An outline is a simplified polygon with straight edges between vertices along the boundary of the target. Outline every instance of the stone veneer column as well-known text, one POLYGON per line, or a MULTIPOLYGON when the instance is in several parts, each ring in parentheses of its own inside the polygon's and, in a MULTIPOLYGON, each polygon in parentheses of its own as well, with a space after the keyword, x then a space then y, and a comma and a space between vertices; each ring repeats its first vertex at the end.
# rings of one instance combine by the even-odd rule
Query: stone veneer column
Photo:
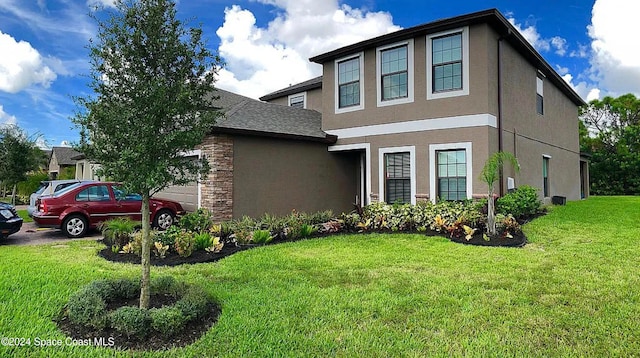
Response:
POLYGON ((200 147, 203 155, 205 155, 211 168, 209 174, 201 185, 201 207, 211 210, 214 221, 223 221, 233 219, 233 139, 226 135, 211 135, 207 136, 200 147))

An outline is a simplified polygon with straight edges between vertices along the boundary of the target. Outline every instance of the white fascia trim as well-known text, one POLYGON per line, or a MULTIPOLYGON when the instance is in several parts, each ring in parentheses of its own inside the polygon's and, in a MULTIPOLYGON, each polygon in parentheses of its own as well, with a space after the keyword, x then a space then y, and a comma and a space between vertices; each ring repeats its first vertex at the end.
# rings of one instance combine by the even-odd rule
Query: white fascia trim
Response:
POLYGON ((345 113, 364 109, 364 51, 356 54, 338 59, 334 61, 334 100, 335 114, 345 113), (360 92, 360 104, 356 106, 351 106, 343 108, 339 108, 339 84, 338 80, 339 74, 339 63, 354 58, 359 58, 359 64, 360 76, 359 80, 360 92))
POLYGON ((428 131, 433 130, 465 128, 487 126, 497 128, 497 118, 491 114, 477 114, 475 115, 469 115, 429 119, 393 123, 356 127, 332 130, 325 130, 326 133, 337 136, 342 139, 369 136, 428 131))
POLYGON ((414 102, 414 40, 412 39, 405 41, 396 43, 377 48, 376 51, 376 78, 377 100, 377 107, 380 107, 414 102), (408 80, 407 97, 383 101, 382 98, 382 85, 381 56, 381 52, 388 49, 401 46, 407 45, 407 72, 408 80))
POLYGON ((429 145, 429 166, 430 188, 430 195, 431 201, 435 203, 437 199, 436 186, 437 169, 436 164, 437 161, 436 156, 437 151, 459 149, 465 149, 467 162, 466 165, 466 182, 467 199, 472 199, 473 189, 473 161, 472 142, 461 142, 459 143, 433 144, 429 145))
MULTIPOLYGON (((197 156, 199 160, 200 159, 202 158, 202 151, 199 149, 195 149, 197 150, 194 150, 182 152, 179 154, 182 156, 188 157, 189 156, 197 156)), ((202 197, 201 196, 202 190, 201 183, 199 180, 197 183, 197 196, 198 194, 197 205, 198 209, 201 208, 202 197)))
POLYGON ((469 43, 469 26, 452 30, 429 35, 426 38, 426 49, 427 65, 426 69, 427 91, 427 100, 437 99, 469 95, 469 43), (462 33, 462 54, 463 70, 462 89, 457 91, 433 92, 432 69, 433 60, 432 51, 432 39, 456 33, 462 33))
POLYGON ((384 172, 385 170, 384 155, 388 153, 409 152, 410 154, 410 169, 411 191, 411 204, 416 205, 416 167, 415 150, 415 146, 403 146, 401 147, 393 147, 379 148, 379 201, 384 203, 385 195, 384 189, 385 185, 385 179, 384 172))
POLYGON ((328 149, 329 152, 336 152, 354 150, 365 150, 366 169, 365 180, 365 186, 364 190, 365 194, 363 198, 364 202, 364 206, 370 204, 371 180, 371 143, 356 143, 358 144, 338 145, 329 146, 328 149))
POLYGON ((298 93, 290 95, 289 95, 287 100, 288 106, 291 106, 291 99, 293 98, 302 96, 303 98, 303 108, 306 109, 307 107, 307 92, 305 91, 303 92, 298 93))

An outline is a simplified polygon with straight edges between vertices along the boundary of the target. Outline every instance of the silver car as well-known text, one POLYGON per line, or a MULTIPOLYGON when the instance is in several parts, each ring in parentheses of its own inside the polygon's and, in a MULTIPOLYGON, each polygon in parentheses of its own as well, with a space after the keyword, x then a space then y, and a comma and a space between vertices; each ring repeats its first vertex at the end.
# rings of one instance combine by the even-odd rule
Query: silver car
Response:
POLYGON ((29 217, 32 217, 36 209, 36 200, 42 196, 51 195, 71 185, 81 182, 81 180, 73 179, 68 180, 58 180, 44 181, 40 183, 40 186, 37 191, 30 195, 30 200, 29 205, 27 209, 29 217))

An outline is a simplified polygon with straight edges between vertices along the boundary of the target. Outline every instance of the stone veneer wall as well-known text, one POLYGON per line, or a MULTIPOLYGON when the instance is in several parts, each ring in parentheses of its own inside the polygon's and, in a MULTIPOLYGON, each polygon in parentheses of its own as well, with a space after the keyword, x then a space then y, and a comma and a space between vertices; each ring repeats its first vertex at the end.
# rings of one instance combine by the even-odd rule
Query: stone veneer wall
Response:
POLYGON ((230 136, 224 135, 212 135, 207 136, 200 147, 202 153, 208 160, 211 169, 208 176, 201 185, 201 207, 211 210, 214 220, 218 221, 229 220, 233 219, 233 140, 230 136))

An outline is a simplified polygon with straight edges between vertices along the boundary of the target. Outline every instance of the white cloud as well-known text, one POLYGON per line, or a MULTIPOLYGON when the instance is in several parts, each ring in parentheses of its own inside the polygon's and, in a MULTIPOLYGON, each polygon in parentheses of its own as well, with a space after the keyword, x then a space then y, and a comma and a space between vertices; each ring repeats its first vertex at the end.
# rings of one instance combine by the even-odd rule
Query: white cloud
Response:
POLYGON ((524 25, 517 23, 513 17, 509 17, 508 20, 520 33, 536 50, 541 51, 549 51, 551 47, 550 40, 542 38, 538 32, 535 26, 526 24, 524 25))
POLYGON ((115 1, 117 0, 87 0, 86 4, 89 8, 114 7, 115 7, 115 1))
POLYGON ((567 43, 566 39, 563 38, 558 36, 553 36, 550 40, 551 45, 555 48, 555 53, 560 56, 564 56, 566 54, 567 50, 567 43))
POLYGON ((11 93, 16 93, 34 84, 39 84, 47 88, 51 82, 55 80, 57 76, 48 66, 44 65, 42 56, 28 42, 22 41, 17 42, 13 37, 0 31, 0 53, 4 53, 0 58, 0 90, 11 93))
POLYGON ((275 90, 309 79, 320 74, 322 70, 320 66, 309 62, 307 58, 356 42, 400 29, 393 23, 391 15, 385 12, 370 12, 345 5, 339 5, 337 0, 322 1, 310 0, 257 0, 258 2, 276 7, 280 11, 266 27, 258 27, 253 13, 236 5, 225 10, 225 23, 216 31, 221 40, 219 52, 227 64, 226 68, 220 71, 217 85, 221 88, 256 98, 275 90))
POLYGON ((72 147, 70 142, 66 140, 64 140, 58 145, 61 147, 72 147))
POLYGON ((16 125, 17 123, 17 119, 16 117, 5 112, 2 105, 0 105, 0 126, 9 125, 16 125))
POLYGON ((606 95, 618 96, 627 93, 633 93, 640 96, 640 59, 636 45, 638 41, 637 35, 640 30, 636 15, 640 12, 640 2, 624 0, 596 0, 592 12, 592 22, 588 29, 589 35, 592 39, 591 48, 593 53, 591 59, 591 70, 600 88, 604 90, 606 95))

